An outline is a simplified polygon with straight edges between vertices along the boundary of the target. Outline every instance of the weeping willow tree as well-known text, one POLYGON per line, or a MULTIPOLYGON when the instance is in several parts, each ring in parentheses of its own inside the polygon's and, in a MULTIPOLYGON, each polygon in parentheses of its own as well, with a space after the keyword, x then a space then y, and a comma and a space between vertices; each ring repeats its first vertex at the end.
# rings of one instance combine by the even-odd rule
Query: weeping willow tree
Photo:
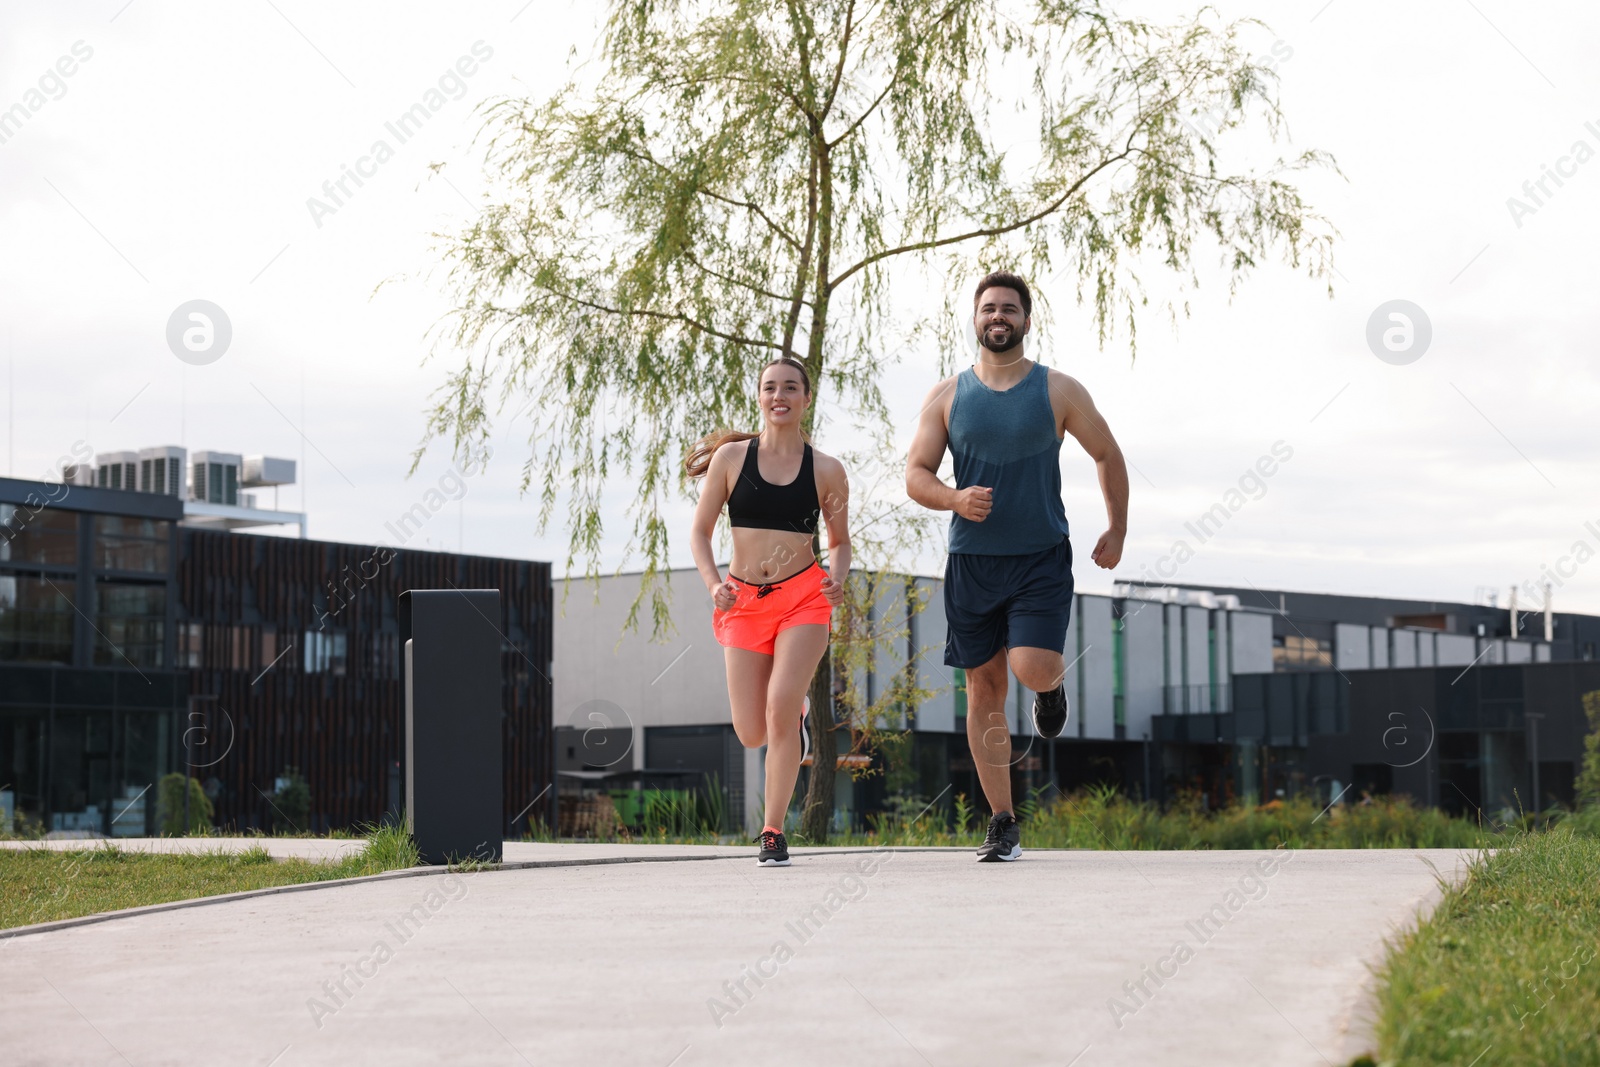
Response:
MULTIPOLYGON (((614 0, 596 53, 549 99, 497 98, 482 107, 486 170, 493 190, 470 225, 436 237, 453 307, 437 329, 438 342, 467 355, 437 392, 412 469, 436 438, 469 464, 485 457, 494 418, 526 410, 532 422, 521 488, 538 493, 540 529, 560 510, 570 537, 567 570, 599 571, 604 489, 621 490, 629 501, 628 556, 643 558, 644 577, 626 624, 633 629, 647 601, 656 637, 672 631, 664 571, 672 540, 662 512, 675 495, 693 496, 678 463, 688 443, 716 427, 757 428, 756 370, 780 353, 800 359, 816 387, 807 429, 826 447, 829 427, 853 428, 892 449, 882 376, 893 354, 920 345, 951 367, 967 288, 982 270, 1007 268, 1073 288, 1103 344, 1148 301, 1140 265, 1176 279, 1170 313, 1200 281, 1196 260, 1215 256, 1230 292, 1260 260, 1279 259, 1318 278, 1329 274, 1332 230, 1293 184, 1299 172, 1333 162, 1315 150, 1233 167, 1221 151, 1227 133, 1247 124, 1267 147, 1286 140, 1271 60, 1251 53, 1264 43, 1257 22, 1226 23, 1209 7, 1180 23, 1160 26, 1118 16, 1092 0, 614 0)), ((812 687, 815 762, 801 832, 823 839, 832 810, 834 746, 827 658, 812 687)), ((901 492, 880 514, 912 523, 901 492)), ((861 566, 889 565, 854 546, 861 566)))

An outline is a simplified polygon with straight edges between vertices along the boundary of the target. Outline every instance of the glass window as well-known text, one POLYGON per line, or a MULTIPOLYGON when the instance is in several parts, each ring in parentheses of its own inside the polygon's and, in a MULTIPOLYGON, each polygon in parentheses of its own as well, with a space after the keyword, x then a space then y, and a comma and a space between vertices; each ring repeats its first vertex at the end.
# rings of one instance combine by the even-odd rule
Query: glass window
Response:
POLYGON ((177 668, 200 669, 203 665, 203 624, 199 622, 182 622, 177 625, 177 668))
POLYGON ((229 667, 234 670, 247 671, 255 668, 255 658, 253 654, 253 630, 246 626, 230 626, 229 631, 230 657, 229 667))
POLYGON ((49 829, 55 831, 90 831, 104 835, 110 818, 111 712, 65 713, 59 710, 53 716, 50 740, 50 761, 47 791, 50 814, 49 829))
POLYGON ((0 503, 0 562, 25 562, 75 566, 77 562, 77 540, 78 518, 77 513, 44 507, 34 509, 27 506, 0 503))
POLYGON ((99 569, 113 569, 165 574, 168 569, 171 524, 164 520, 105 515, 95 515, 94 520, 94 565, 99 569))
POLYGON ((0 661, 72 664, 75 582, 69 579, 39 575, 0 575, 0 661))
POLYGON ((23 821, 39 822, 43 820, 44 800, 42 791, 47 713, 40 709, 11 709, 0 707, 0 779, 0 831, 15 832, 21 830, 23 821))
POLYGON ((96 585, 98 596, 94 660, 95 664, 109 666, 164 667, 164 639, 166 612, 166 588, 164 584, 147 584, 107 581, 98 581, 96 585))
POLYGON ((172 747, 172 716, 168 713, 129 713, 124 715, 116 794, 111 801, 110 836, 147 836, 156 830, 155 818, 157 793, 156 784, 164 774, 176 768, 169 764, 172 747))
POLYGON ((1274 638, 1273 656, 1275 669, 1332 668, 1332 651, 1330 642, 1297 634, 1274 638))
POLYGON ((305 631, 304 658, 304 673, 330 673, 339 677, 346 674, 347 636, 343 631, 333 630, 305 631))

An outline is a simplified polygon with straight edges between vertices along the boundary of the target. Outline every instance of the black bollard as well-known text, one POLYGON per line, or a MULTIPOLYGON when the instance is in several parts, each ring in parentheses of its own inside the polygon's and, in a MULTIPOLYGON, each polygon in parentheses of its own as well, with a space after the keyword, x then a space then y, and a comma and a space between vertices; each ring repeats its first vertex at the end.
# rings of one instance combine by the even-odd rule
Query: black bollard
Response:
POLYGON ((499 590, 405 590, 399 597, 398 616, 405 683, 405 820, 425 864, 439 864, 466 859, 500 862, 503 848, 502 723, 502 641, 499 590))

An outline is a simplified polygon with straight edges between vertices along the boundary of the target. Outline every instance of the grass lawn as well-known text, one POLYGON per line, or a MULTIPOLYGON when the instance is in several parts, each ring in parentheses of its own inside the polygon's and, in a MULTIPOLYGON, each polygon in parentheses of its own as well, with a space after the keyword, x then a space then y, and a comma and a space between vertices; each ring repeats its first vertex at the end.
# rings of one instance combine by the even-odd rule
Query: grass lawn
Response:
POLYGON ((418 859, 415 846, 404 833, 388 827, 374 831, 362 852, 333 863, 296 859, 274 860, 261 845, 241 853, 169 854, 124 851, 111 844, 71 851, 54 851, 41 848, 0 849, 0 929, 100 913, 119 909, 262 888, 366 875, 415 865, 418 859))
POLYGON ((1466 882, 1449 890, 1428 920, 1397 944, 1380 973, 1378 1051, 1375 1060, 1357 1060, 1355 1064, 1520 1067, 1600 1065, 1600 841, 1591 818, 1572 819, 1548 831, 1521 835, 1514 844, 1476 862, 1466 882))
MULTIPOLYGON (((1263 805, 1237 804, 1211 811, 1175 805, 1164 810, 1154 803, 1131 800, 1103 786, 1048 800, 1024 799, 1016 803, 1024 849, 1273 849, 1282 845, 1294 848, 1474 848, 1498 847, 1507 837, 1505 830, 1412 804, 1407 797, 1377 797, 1367 803, 1345 803, 1325 809, 1310 799, 1274 800, 1263 805)), ((898 804, 901 810, 872 816, 869 829, 832 834, 824 844, 838 846, 952 846, 976 848, 984 839, 988 816, 959 794, 939 808, 918 798, 898 804)), ((666 817, 637 833, 603 833, 585 840, 625 843, 742 844, 749 840, 742 834, 730 835, 701 823, 705 813, 692 808, 659 812, 666 817)), ((791 846, 815 846, 798 831, 798 815, 791 813, 788 836, 791 846)), ((533 834, 523 840, 557 840, 547 834, 533 834)))

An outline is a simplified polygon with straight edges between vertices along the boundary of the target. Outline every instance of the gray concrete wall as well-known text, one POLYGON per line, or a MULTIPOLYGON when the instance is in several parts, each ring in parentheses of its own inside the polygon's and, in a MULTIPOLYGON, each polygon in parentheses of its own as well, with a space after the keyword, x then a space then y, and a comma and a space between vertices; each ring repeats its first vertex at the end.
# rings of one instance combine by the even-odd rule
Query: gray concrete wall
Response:
POLYGON ((1208 610, 1198 606, 1186 606, 1181 610, 1184 628, 1183 641, 1187 651, 1187 674, 1180 683, 1192 687, 1207 686, 1211 680, 1208 653, 1208 610))
POLYGON ((1151 716, 1162 713, 1163 657, 1165 649, 1164 617, 1163 605, 1146 601, 1129 601, 1124 619, 1124 645, 1126 660, 1126 690, 1125 712, 1128 738, 1137 739, 1152 733, 1151 716))
POLYGON ((1114 737, 1113 720, 1113 669, 1111 600, 1107 596, 1079 595, 1075 613, 1080 615, 1083 627, 1084 651, 1078 666, 1084 674, 1085 702, 1082 710, 1085 726, 1085 736, 1091 739, 1110 739, 1114 737))
POLYGON ((599 724, 588 717, 589 711, 607 712, 592 702, 605 701, 616 705, 627 719, 611 726, 689 725, 730 722, 723 652, 711 630, 712 607, 696 572, 682 569, 671 573, 671 613, 677 631, 663 642, 650 641, 649 603, 642 605, 639 629, 624 636, 623 623, 640 586, 639 575, 623 575, 599 579, 597 603, 594 585, 580 580, 555 584, 555 624, 553 628, 553 724, 588 728, 599 724))
POLYGON ((1174 686, 1183 684, 1182 616, 1183 608, 1177 605, 1168 604, 1163 606, 1163 613, 1165 640, 1164 686, 1174 686))
POLYGON ((1272 646, 1272 616, 1267 613, 1251 611, 1231 612, 1231 627, 1233 632, 1231 673, 1267 673, 1273 671, 1272 646))
POLYGON ((952 733, 955 729, 954 696, 951 670, 943 663, 946 629, 942 582, 934 579, 918 578, 917 587, 926 592, 923 609, 913 617, 912 625, 914 646, 920 651, 917 660, 917 683, 920 688, 935 691, 935 695, 923 703, 917 714, 917 729, 952 733))
POLYGON ((1410 668, 1418 665, 1417 647, 1418 643, 1416 631, 1406 629, 1396 629, 1391 631, 1392 657, 1391 665, 1395 668, 1410 668))
POLYGON ((1438 666, 1466 666, 1472 663, 1479 651, 1476 645, 1476 637, 1465 635, 1439 633, 1434 635, 1437 657, 1436 662, 1438 666))
POLYGON ((1368 626, 1343 623, 1336 623, 1334 629, 1334 667, 1341 670, 1361 670, 1370 668, 1370 631, 1368 626))
POLYGON ((1087 681, 1080 656, 1084 644, 1081 613, 1081 601, 1075 595, 1063 654, 1066 670, 1064 686, 1070 707, 1070 721, 1065 732, 1067 736, 1086 737, 1086 729, 1082 716, 1082 710, 1086 705, 1087 681))

